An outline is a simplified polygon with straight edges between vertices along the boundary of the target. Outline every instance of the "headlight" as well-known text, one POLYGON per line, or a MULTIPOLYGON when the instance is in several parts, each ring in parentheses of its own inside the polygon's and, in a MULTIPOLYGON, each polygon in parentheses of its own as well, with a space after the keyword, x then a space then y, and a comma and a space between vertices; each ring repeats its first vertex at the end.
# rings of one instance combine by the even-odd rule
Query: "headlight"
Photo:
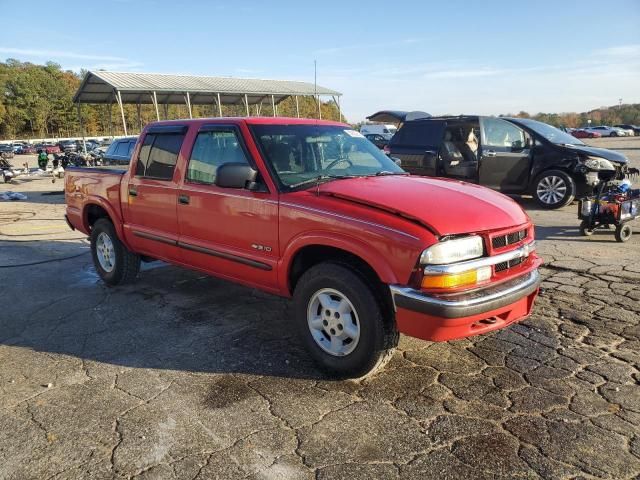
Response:
POLYGON ((478 236, 470 236, 466 237, 445 241, 436 244, 423 251, 420 258, 421 265, 436 264, 448 264, 475 258, 481 257, 484 251, 482 238, 478 236))
POLYGON ((597 157, 588 157, 584 160, 584 164, 587 168, 598 171, 607 170, 615 170, 614 165, 609 161, 603 158, 597 157))

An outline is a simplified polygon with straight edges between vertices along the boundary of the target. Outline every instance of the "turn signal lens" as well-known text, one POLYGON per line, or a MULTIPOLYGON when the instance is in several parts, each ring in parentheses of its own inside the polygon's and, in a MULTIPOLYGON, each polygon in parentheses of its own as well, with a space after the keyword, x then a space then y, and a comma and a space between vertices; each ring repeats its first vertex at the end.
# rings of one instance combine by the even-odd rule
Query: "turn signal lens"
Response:
POLYGON ((472 285, 488 280, 491 276, 491 266, 485 266, 477 269, 459 273, 452 274, 430 275, 425 275, 422 280, 421 286, 425 289, 453 288, 472 285))

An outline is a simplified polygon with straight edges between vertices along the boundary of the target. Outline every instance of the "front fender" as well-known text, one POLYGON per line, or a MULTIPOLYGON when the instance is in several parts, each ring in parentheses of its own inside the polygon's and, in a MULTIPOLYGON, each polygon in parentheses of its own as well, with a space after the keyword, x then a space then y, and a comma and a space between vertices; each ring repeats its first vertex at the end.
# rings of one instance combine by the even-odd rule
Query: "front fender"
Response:
POLYGON ((353 236, 332 232, 313 231, 304 233, 291 240, 285 249, 278 265, 278 276, 281 292, 290 292, 289 275, 293 260, 298 252, 306 246, 323 246, 337 248, 345 251, 360 258, 374 270, 382 282, 386 284, 395 284, 400 282, 384 256, 373 250, 370 245, 353 236))

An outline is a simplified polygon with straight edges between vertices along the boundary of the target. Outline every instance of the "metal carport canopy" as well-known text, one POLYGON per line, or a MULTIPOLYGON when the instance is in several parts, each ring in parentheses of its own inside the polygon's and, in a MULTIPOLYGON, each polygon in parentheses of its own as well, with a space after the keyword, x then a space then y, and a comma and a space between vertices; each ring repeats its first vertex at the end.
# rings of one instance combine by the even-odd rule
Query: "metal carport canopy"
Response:
POLYGON ((123 104, 154 104, 153 92, 156 92, 157 104, 185 104, 185 94, 189 94, 191 104, 216 104, 219 97, 221 104, 246 104, 253 105, 272 100, 278 103, 290 96, 328 96, 339 97, 342 93, 306 82, 279 80, 270 80, 227 77, 218 77, 160 74, 111 72, 107 71, 88 71, 73 99, 74 103, 101 104, 116 103, 118 92, 123 104))

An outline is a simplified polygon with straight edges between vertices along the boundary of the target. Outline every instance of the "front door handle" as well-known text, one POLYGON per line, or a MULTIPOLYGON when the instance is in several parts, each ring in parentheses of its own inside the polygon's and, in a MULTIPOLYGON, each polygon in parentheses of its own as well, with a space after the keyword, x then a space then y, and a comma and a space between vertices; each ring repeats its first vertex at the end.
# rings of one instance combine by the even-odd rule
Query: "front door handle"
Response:
POLYGON ((188 205, 190 202, 190 197, 187 195, 181 194, 183 195, 179 195, 178 200, 179 203, 181 204, 188 205))
POLYGON ((484 155, 488 157, 494 157, 498 154, 496 152, 492 150, 488 150, 484 155))
POLYGON ((133 197, 137 196, 137 189, 134 187, 129 187, 129 192, 128 190, 129 196, 133 196, 133 197))

